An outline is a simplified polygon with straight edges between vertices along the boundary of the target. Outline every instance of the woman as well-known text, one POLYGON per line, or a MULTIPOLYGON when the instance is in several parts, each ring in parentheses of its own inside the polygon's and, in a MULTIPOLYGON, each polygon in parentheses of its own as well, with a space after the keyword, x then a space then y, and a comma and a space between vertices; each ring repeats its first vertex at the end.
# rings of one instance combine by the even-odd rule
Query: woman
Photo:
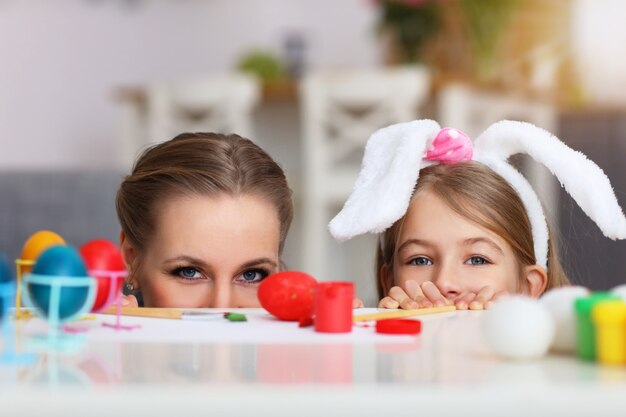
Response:
MULTIPOLYGON (((121 249, 128 271, 127 288, 142 295, 144 307, 224 308, 258 307, 257 290, 259 283, 270 274, 278 271, 281 264, 280 258, 293 214, 292 194, 282 170, 271 157, 251 141, 240 136, 208 133, 186 133, 146 150, 137 161, 131 174, 124 179, 117 194, 116 206, 121 228, 121 249)), ((126 305, 137 306, 137 300, 133 295, 126 297, 126 305)))

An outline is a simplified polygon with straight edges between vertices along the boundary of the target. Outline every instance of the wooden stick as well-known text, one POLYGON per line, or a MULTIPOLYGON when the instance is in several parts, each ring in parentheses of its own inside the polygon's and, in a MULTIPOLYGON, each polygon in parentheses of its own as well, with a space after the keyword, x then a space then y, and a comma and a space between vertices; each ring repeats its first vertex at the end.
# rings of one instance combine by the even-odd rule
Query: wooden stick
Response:
POLYGON ((446 312, 455 311, 457 307, 453 306, 448 306, 428 308, 408 310, 398 310, 383 312, 360 315, 355 315, 353 318, 353 322, 369 321, 395 318, 410 317, 414 316, 432 314, 446 312))
MULTIPOLYGON (((175 309, 159 308, 133 307, 123 307, 121 310, 121 316, 128 316, 145 317, 154 318, 177 319, 182 319, 184 311, 175 309)), ((116 307, 114 306, 110 308, 100 313, 100 314, 113 315, 117 315, 116 307)))
MULTIPOLYGON (((409 310, 396 310, 360 315, 353 316, 353 322, 369 321, 396 318, 408 317, 446 312, 455 311, 456 306, 437 307, 409 310)), ((120 313, 124 316, 131 316, 155 318, 176 319, 182 319, 185 313, 184 310, 161 308, 133 307, 123 307, 120 313)), ((116 315, 116 308, 112 307, 99 314, 116 315)))

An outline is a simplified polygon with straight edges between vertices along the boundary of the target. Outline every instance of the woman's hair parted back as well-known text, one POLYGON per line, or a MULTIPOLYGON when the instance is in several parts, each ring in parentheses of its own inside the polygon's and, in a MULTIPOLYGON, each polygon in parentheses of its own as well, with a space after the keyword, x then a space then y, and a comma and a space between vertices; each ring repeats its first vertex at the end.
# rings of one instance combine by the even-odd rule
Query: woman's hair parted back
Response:
POLYGON ((242 194, 251 194, 265 199, 276 208, 280 224, 280 244, 279 249, 281 253, 293 215, 292 193, 289 187, 283 170, 267 153, 251 141, 234 134, 228 135, 212 133, 184 133, 172 139, 149 148, 139 157, 134 166, 131 174, 124 179, 117 193, 116 202, 117 214, 123 231, 129 241, 139 249, 143 248, 150 239, 155 223, 155 211, 159 202, 176 195, 206 195, 211 196, 223 193, 234 196, 242 194))
MULTIPOLYGON (((454 164, 438 164, 421 169, 413 197, 427 191, 432 192, 459 215, 495 233, 506 241, 511 247, 517 259, 521 274, 522 267, 536 264, 531 225, 523 203, 515 190, 499 175, 483 164, 471 161, 454 164)), ((384 291, 393 285, 393 261, 398 237, 403 224, 404 216, 384 232, 377 248, 376 265, 376 273, 379 278, 377 287, 380 299, 385 296, 384 291), (381 270, 384 265, 388 272, 382 277, 381 270)), ((546 290, 568 284, 568 280, 559 261, 554 240, 550 236, 548 259, 548 279, 546 290)))

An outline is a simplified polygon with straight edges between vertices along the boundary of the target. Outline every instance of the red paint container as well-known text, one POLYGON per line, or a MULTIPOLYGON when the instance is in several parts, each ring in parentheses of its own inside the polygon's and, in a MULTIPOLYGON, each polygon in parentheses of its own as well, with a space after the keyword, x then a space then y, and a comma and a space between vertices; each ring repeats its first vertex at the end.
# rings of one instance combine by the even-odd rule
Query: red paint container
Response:
POLYGON ((319 332, 334 333, 338 333, 351 332, 353 323, 352 308, 352 301, 354 297, 354 284, 347 282, 325 282, 317 284, 314 293, 314 299, 313 310, 315 318, 315 331, 319 332))
POLYGON ((417 320, 405 319, 386 319, 384 320, 380 320, 376 322, 376 332, 383 334, 406 334, 410 335, 415 334, 419 334, 421 331, 421 322, 417 320))

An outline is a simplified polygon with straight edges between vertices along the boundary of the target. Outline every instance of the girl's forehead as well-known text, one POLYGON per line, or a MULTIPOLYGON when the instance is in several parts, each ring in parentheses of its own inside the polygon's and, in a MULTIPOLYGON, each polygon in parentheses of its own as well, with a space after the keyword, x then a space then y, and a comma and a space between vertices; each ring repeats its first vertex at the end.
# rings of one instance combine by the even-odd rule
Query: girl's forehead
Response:
POLYGON ((437 195, 429 191, 423 191, 414 197, 401 224, 398 236, 398 244, 407 239, 415 239, 449 243, 458 242, 464 242, 470 239, 484 237, 492 240, 499 245, 508 245, 502 237, 483 226, 458 213, 450 207, 437 195))

